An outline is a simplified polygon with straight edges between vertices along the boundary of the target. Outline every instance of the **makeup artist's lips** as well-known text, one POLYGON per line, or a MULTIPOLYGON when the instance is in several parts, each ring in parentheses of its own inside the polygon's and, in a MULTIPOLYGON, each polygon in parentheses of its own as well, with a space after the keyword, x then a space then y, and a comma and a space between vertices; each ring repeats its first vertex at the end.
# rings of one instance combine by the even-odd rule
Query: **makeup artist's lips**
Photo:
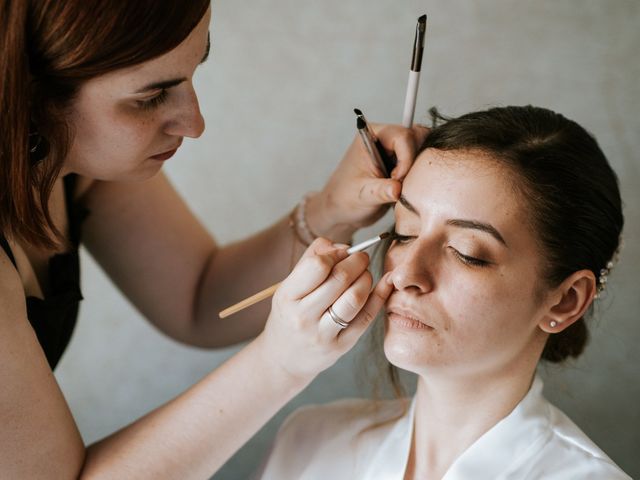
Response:
POLYGON ((396 307, 387 307, 387 314, 389 321, 396 325, 404 328, 420 330, 434 330, 434 328, 419 317, 421 316, 415 312, 406 308, 396 307))

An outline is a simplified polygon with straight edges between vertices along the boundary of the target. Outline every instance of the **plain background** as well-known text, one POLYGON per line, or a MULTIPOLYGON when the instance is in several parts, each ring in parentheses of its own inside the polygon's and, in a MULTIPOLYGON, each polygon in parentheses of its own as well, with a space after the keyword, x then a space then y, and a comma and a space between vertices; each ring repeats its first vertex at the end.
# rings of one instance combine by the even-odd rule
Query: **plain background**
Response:
MULTIPOLYGON (((640 261, 639 231, 640 139, 640 3, 635 0, 438 1, 396 0, 325 0, 318 2, 286 0, 214 1, 211 56, 195 79, 208 129, 199 141, 188 141, 166 167, 168 174, 198 216, 222 244, 264 228, 291 210, 305 192, 320 189, 355 135, 354 106, 363 109, 371 121, 400 123, 416 18, 423 13, 430 15, 416 121, 427 122, 427 109, 434 105, 452 116, 496 105, 527 104, 549 107, 579 122, 596 136, 619 176, 625 205, 625 247, 592 325, 593 337, 584 357, 565 366, 543 368, 547 395, 571 417, 631 476, 640 477, 640 402, 639 295, 636 277, 640 261)), ((71 344, 56 373, 86 442, 101 438, 175 396, 233 354, 237 348, 209 352, 181 346, 161 335, 140 317, 84 252, 83 257, 83 301, 79 323, 71 344)), ((364 348, 360 345, 288 405, 213 478, 217 479, 247 479, 261 462, 283 417, 298 405, 368 394, 354 362, 364 348)))

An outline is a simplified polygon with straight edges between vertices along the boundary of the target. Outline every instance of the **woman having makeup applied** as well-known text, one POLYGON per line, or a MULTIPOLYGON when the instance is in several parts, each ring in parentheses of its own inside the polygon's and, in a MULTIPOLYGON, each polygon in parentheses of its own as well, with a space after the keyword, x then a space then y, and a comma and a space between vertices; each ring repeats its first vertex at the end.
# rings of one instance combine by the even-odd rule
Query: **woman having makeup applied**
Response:
MULTIPOLYGON (((567 416, 542 397, 542 382, 535 372, 540 362, 559 363, 581 354, 588 338, 586 318, 606 290, 607 280, 618 256, 623 220, 617 179, 594 138, 576 123, 550 110, 528 106, 489 109, 449 120, 432 129, 403 183, 401 196, 395 207, 395 238, 387 247, 382 281, 393 287, 380 320, 384 333, 377 346, 384 351, 398 395, 398 400, 344 400, 321 406, 309 406, 295 412, 284 422, 262 475, 263 480, 305 479, 416 480, 629 479, 567 416), (417 375, 417 391, 412 399, 401 398, 397 367, 417 375)), ((434 110, 434 119, 443 120, 434 110)))
POLYGON ((205 128, 192 82, 196 69, 209 55, 210 0, 176 1, 58 0, 0 0, 0 112, 0 379, 0 477, 16 479, 134 478, 207 479, 256 431, 288 401, 355 344, 392 289, 386 282, 373 287, 366 253, 347 255, 345 245, 356 229, 377 220, 398 197, 401 182, 427 129, 381 128, 379 138, 399 162, 392 179, 380 178, 359 142, 355 141, 322 191, 310 197, 270 228, 231 245, 219 246, 188 209, 162 172, 162 165, 177 151, 184 137, 198 138, 205 128), (52 372, 69 342, 81 299, 78 250, 81 241, 113 281, 154 326, 178 341, 211 349, 253 339, 243 350, 182 394, 101 441, 86 447, 52 372), (272 300, 238 314, 234 321, 220 321, 217 314, 223 307, 287 276, 272 300), (301 260, 291 269, 291 257, 301 260))

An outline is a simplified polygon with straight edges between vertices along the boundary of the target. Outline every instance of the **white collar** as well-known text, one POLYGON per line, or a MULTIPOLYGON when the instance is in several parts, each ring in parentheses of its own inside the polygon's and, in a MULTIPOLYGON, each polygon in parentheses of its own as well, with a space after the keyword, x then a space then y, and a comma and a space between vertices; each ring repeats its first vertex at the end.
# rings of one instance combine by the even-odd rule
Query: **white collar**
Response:
POLYGON ((477 440, 459 456, 451 466, 442 480, 453 480, 473 478, 477 480, 494 480, 510 471, 515 470, 524 462, 530 459, 533 454, 543 448, 552 434, 549 419, 548 404, 542 395, 543 383, 541 379, 536 376, 529 391, 513 411, 495 425, 477 440))
MULTIPOLYGON (((460 455, 451 466, 442 480, 457 480, 473 478, 475 480, 493 480, 516 468, 532 456, 534 452, 542 448, 552 433, 549 423, 548 404, 542 395, 543 381, 536 376, 529 391, 513 411, 484 434, 460 455)), ((378 450, 366 472, 363 479, 403 479, 410 450, 415 414, 415 396, 409 410, 403 417, 399 419, 380 442, 378 450)))

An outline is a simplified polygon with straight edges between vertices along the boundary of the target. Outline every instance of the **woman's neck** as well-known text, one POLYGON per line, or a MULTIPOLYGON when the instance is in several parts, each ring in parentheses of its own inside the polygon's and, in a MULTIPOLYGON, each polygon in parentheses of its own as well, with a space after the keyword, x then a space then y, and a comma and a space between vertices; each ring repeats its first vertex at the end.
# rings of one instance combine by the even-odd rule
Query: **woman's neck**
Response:
POLYGON ((421 478, 441 479, 452 464, 464 451, 514 409, 529 390, 533 376, 533 369, 529 368, 527 372, 519 369, 498 375, 494 374, 461 378, 449 375, 431 374, 419 377, 416 395, 414 430, 405 480, 421 478))

